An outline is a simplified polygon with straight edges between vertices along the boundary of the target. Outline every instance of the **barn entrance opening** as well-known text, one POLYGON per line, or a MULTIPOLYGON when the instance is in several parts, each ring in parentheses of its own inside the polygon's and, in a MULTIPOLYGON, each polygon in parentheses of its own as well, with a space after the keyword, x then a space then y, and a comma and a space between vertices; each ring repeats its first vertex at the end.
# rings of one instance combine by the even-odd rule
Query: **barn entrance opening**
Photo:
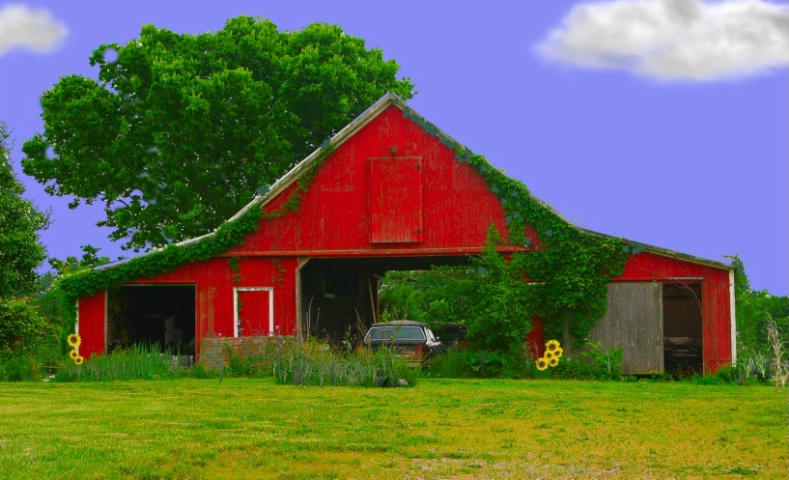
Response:
POLYGON ((666 372, 685 376, 695 374, 703 374, 703 356, 702 315, 701 311, 702 291, 700 283, 673 283, 663 285, 664 360, 666 372))
POLYGON ((329 340, 338 346, 349 347, 360 342, 370 325, 379 320, 378 296, 379 280, 389 271, 403 271, 428 270, 433 266, 458 265, 468 264, 468 258, 464 255, 448 256, 398 257, 346 258, 311 258, 300 271, 302 336, 329 340))
POLYGON ((108 292, 107 337, 107 352, 119 348, 126 348, 139 344, 156 345, 160 348, 168 347, 172 355, 193 356, 195 349, 195 330, 196 314, 194 285, 135 285, 119 287, 108 292))

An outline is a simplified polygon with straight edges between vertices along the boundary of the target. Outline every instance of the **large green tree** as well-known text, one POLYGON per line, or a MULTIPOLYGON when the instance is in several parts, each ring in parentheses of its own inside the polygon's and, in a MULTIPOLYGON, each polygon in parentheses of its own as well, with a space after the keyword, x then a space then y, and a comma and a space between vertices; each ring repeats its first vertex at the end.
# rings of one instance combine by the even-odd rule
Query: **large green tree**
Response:
POLYGON ((9 155, 9 133, 5 123, 0 121, 0 303, 34 292, 37 286, 38 278, 35 269, 40 266, 46 257, 45 249, 39 240, 38 231, 49 225, 48 215, 35 208, 31 201, 21 198, 25 190, 14 174, 9 155))
POLYGON ((199 35, 179 34, 149 25, 143 27, 139 38, 124 45, 106 44, 95 50, 89 61, 100 68, 98 80, 74 75, 64 77, 42 97, 44 132, 24 142, 23 171, 45 185, 49 195, 74 195, 72 205, 103 203, 107 217, 98 225, 113 227, 112 240, 126 239, 124 247, 138 250, 210 232, 317 147, 389 90, 408 100, 414 91, 409 79, 396 79, 399 67, 393 60, 384 60, 379 49, 367 49, 363 40, 344 33, 339 27, 326 24, 312 24, 300 31, 280 32, 272 22, 244 16, 229 20, 221 31, 199 35))

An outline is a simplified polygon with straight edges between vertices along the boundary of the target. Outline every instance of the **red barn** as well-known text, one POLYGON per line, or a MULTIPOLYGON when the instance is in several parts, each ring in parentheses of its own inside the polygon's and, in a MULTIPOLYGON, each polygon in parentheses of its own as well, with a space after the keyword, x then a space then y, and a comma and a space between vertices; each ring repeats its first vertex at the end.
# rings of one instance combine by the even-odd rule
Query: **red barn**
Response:
MULTIPOLYGON (((101 289, 78 299, 77 327, 83 339, 81 355, 100 354, 116 346, 147 340, 199 351, 201 339, 208 336, 233 337, 267 336, 342 335, 377 319, 377 278, 388 270, 428 269, 432 265, 462 264, 483 250, 490 225, 506 234, 509 222, 501 201, 476 169, 458 159, 455 142, 392 95, 386 95, 227 222, 229 226, 247 217, 250 211, 262 212, 255 227, 232 246, 214 251, 207 257, 198 255, 153 271, 138 266, 217 240, 223 230, 92 272, 114 278, 101 289)), ((628 258, 623 274, 611 280, 608 293, 608 312, 591 331, 590 338, 608 346, 623 347, 625 373, 662 372, 670 359, 695 352, 706 373, 735 360, 735 335, 732 266, 645 245, 628 258)), ((502 247, 502 252, 527 251, 539 248, 539 241, 527 223, 525 246, 502 247)), ((531 338, 542 341, 539 320, 531 338)))

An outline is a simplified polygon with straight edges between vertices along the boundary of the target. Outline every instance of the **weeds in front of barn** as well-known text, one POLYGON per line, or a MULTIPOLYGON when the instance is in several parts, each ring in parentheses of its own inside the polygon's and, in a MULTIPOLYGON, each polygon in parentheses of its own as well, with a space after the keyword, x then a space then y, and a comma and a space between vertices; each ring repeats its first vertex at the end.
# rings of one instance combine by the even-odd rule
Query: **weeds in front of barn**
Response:
POLYGON ((96 356, 81 364, 65 364, 55 375, 55 379, 61 381, 107 381, 143 379, 148 380, 174 378, 180 369, 169 349, 161 350, 158 345, 140 344, 131 346, 127 349, 117 349, 105 355, 96 356))
POLYGON ((141 381, 5 384, 0 391, 0 478, 293 478, 736 478, 786 479, 786 391, 775 392, 772 385, 743 388, 732 385, 701 386, 688 383, 624 382, 587 382, 556 380, 443 379, 421 378, 415 388, 393 389, 326 388, 278 384, 273 378, 227 378, 222 382, 185 378, 169 381, 141 381))
POLYGON ((273 377, 278 383, 299 385, 338 386, 413 386, 420 375, 420 370, 397 357, 392 350, 383 348, 374 354, 364 349, 356 352, 341 352, 322 342, 310 341, 300 345, 282 338, 267 339, 245 342, 237 340, 235 350, 228 341, 220 338, 204 343, 202 361, 194 365, 184 365, 181 356, 167 348, 162 349, 156 344, 138 344, 125 349, 117 349, 105 355, 95 356, 83 363, 64 362, 53 378, 58 381, 99 381, 172 379, 177 377, 218 378, 221 384, 225 377, 273 377))
MULTIPOLYGON (((374 354, 363 349, 354 352, 314 338, 300 345, 291 337, 266 337, 224 338, 215 336, 204 339, 200 362, 192 366, 190 357, 153 345, 137 345, 92 358, 83 362, 74 360, 79 341, 69 338, 72 359, 47 364, 48 376, 43 378, 39 372, 43 369, 34 356, 0 352, 0 380, 109 381, 139 379, 169 379, 181 377, 218 378, 221 383, 225 377, 273 378, 279 382, 299 385, 340 386, 391 386, 412 385, 422 376, 441 378, 502 378, 637 381, 633 376, 622 375, 622 350, 592 343, 571 357, 561 356, 555 368, 540 372, 527 349, 517 355, 504 355, 498 352, 474 350, 453 350, 435 357, 421 369, 407 364, 386 348, 374 354)), ((684 381, 701 385, 744 384, 766 384, 773 378, 776 387, 786 385, 788 367, 785 342, 775 334, 774 359, 762 354, 741 358, 737 366, 721 365, 714 375, 701 376, 679 370, 651 375, 653 381, 684 381)))
POLYGON ((273 375, 277 383, 301 385, 342 385, 349 386, 382 387, 413 386, 420 374, 419 365, 411 365, 405 360, 398 357, 393 349, 381 348, 374 353, 364 349, 351 353, 340 353, 325 343, 309 342, 296 348, 276 348, 272 360, 273 375))

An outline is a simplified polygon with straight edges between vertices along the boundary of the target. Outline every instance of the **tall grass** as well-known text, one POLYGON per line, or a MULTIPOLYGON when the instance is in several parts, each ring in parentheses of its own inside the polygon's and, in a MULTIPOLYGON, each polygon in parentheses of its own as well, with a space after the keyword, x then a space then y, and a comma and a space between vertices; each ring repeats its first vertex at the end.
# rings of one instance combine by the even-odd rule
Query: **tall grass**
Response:
POLYGON ((108 354, 93 357, 81 365, 67 364, 56 373, 55 379, 59 381, 99 381, 103 382, 116 380, 157 379, 173 378, 181 368, 174 359, 168 347, 162 351, 157 344, 138 344, 126 349, 118 349, 108 354))
POLYGON ((315 342, 308 342, 303 345, 298 345, 288 348, 277 347, 273 353, 272 362, 273 375, 277 382, 283 384, 308 385, 339 385, 372 387, 373 386, 390 386, 413 385, 416 381, 420 371, 418 366, 411 366, 404 360, 397 357, 393 349, 381 348, 374 354, 365 349, 349 354, 343 354, 323 343, 315 342))
POLYGON ((56 374, 55 380, 68 382, 81 381, 107 382, 121 380, 138 380, 169 379, 177 377, 219 378, 220 385, 225 377, 253 377, 273 375, 278 383, 300 385, 371 386, 391 386, 414 385, 419 374, 419 368, 411 367, 391 350, 383 348, 374 354, 364 350, 353 353, 341 353, 327 344, 312 341, 299 346, 283 340, 268 348, 265 341, 247 351, 235 353, 226 342, 215 342, 205 349, 202 360, 192 368, 183 368, 167 348, 162 352, 157 345, 135 345, 127 349, 119 349, 101 356, 95 356, 81 365, 76 365, 67 360, 56 374))

